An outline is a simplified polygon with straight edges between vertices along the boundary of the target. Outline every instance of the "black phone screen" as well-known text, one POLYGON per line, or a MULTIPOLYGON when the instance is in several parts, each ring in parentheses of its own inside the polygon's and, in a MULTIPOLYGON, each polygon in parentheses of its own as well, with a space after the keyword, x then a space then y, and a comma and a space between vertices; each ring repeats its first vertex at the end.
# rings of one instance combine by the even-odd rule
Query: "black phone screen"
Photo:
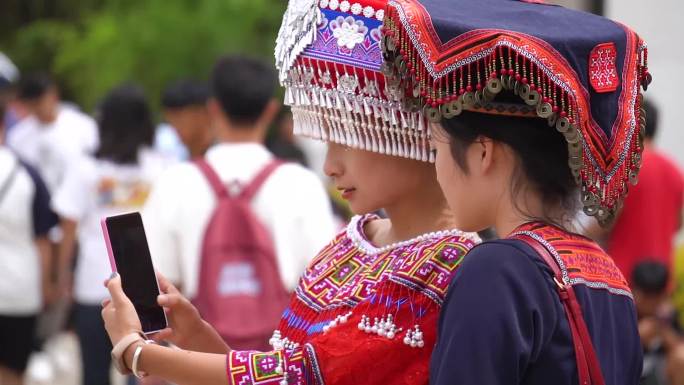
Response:
POLYGON ((141 217, 139 213, 132 213, 116 216, 108 217, 105 221, 117 270, 121 277, 123 290, 134 305, 141 321, 142 329, 146 333, 160 330, 166 328, 166 320, 163 308, 158 305, 157 300, 159 290, 141 217))

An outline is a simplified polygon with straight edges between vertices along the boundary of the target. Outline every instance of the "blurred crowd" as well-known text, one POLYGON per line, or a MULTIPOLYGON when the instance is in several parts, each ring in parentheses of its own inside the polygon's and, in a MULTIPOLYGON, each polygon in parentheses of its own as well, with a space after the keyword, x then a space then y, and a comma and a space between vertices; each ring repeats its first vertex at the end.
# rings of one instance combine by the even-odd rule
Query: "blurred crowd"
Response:
MULTIPOLYGON (((101 303, 108 295, 101 282, 108 277, 110 269, 100 227, 101 217, 141 210, 155 266, 188 297, 197 299, 202 293, 203 240, 219 197, 196 163, 202 159, 226 185, 227 194, 237 196, 245 186, 255 185, 250 201, 251 208, 270 236, 282 289, 291 293, 305 265, 348 219, 349 212, 323 175, 324 144, 298 140, 292 134, 292 115, 278 100, 275 75, 270 64, 235 55, 218 59, 209 80, 180 79, 168 85, 161 98, 161 106, 151 106, 145 91, 135 84, 122 84, 109 91, 91 115, 60 99, 59 86, 47 73, 20 73, 5 56, 0 56, 0 385, 23 384, 28 364, 53 368, 33 379, 54 383, 60 360, 40 352, 56 336, 74 332, 78 339, 82 384, 110 384, 110 346, 100 315, 101 303), (276 158, 285 161, 269 168, 276 158), (266 169, 263 180, 254 181, 266 169)), ((591 226, 580 217, 578 221, 586 235, 601 241, 631 283, 637 305, 640 333, 645 354, 643 384, 684 384, 684 331, 673 295, 681 284, 675 277, 675 240, 681 226, 684 186, 682 172, 652 143, 657 131, 657 107, 649 103, 646 144, 639 184, 631 190, 615 224, 609 230, 591 226)), ((245 288, 261 279, 257 274, 239 269, 228 273, 245 288)))
MULTIPOLYGON (((21 74, 5 57, 0 78, 0 251, 0 384, 21 384, 31 356, 38 357, 38 378, 51 384, 60 360, 39 353, 48 340, 68 329, 78 337, 83 384, 110 384, 110 344, 100 317, 101 303, 108 296, 102 282, 111 272, 99 224, 102 217, 135 211, 143 212, 149 244, 157 267, 190 298, 198 298, 203 240, 217 199, 195 161, 203 159, 223 181, 228 181, 230 195, 250 184, 257 174, 277 159, 281 160, 255 188, 250 201, 252 210, 269 233, 283 290, 290 293, 308 261, 348 219, 347 211, 329 191, 321 170, 325 148, 315 144, 300 146, 292 135, 292 116, 277 100, 275 75, 269 64, 238 56, 219 59, 208 82, 182 78, 168 85, 161 98, 161 106, 151 107, 143 89, 134 84, 121 84, 107 93, 91 116, 61 99, 57 83, 46 73, 21 74), (155 110, 160 110, 161 119, 156 119, 155 110)), ((262 278, 255 273, 235 271, 231 277, 247 285, 262 278)))

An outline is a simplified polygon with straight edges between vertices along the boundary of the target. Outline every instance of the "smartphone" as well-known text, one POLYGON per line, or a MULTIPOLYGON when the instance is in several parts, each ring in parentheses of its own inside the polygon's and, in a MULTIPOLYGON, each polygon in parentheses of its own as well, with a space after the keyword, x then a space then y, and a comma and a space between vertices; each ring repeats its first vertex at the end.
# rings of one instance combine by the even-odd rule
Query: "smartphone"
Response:
POLYGON ((124 292, 134 305, 140 320, 144 334, 152 334, 165 328, 168 324, 164 310, 157 302, 157 297, 160 293, 159 287, 152 261, 141 217, 138 212, 115 216, 105 217, 101 222, 103 232, 112 270, 120 275, 124 292))

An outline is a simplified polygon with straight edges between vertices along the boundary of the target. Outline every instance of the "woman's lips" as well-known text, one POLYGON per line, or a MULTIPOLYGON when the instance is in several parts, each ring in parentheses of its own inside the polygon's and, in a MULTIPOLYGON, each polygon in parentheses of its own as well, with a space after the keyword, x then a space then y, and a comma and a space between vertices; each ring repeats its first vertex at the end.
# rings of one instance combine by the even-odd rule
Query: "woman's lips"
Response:
POLYGON ((342 188, 340 189, 342 198, 346 200, 349 200, 355 191, 357 189, 353 188, 342 188))

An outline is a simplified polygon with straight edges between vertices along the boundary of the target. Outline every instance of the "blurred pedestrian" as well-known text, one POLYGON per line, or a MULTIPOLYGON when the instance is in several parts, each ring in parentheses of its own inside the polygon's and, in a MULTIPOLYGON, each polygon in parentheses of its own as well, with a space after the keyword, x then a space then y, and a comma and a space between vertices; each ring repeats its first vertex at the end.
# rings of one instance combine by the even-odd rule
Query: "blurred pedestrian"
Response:
POLYGON ((669 282, 670 270, 666 264, 648 257, 642 257, 632 271, 631 284, 637 311, 641 341, 644 351, 644 361, 641 385, 665 385, 684 384, 684 340, 682 336, 682 331, 677 322, 677 315, 671 300, 671 294, 669 290, 669 282))
MULTIPOLYGON (((291 293, 309 259, 335 234, 329 200, 319 179, 311 172, 298 164, 290 163, 278 165, 274 156, 264 145, 266 132, 280 106, 275 99, 276 78, 273 70, 257 60, 236 56, 219 59, 215 67, 210 84, 213 95, 208 104, 212 127, 216 131, 217 141, 202 158, 212 174, 216 173, 216 184, 224 184, 230 199, 237 200, 243 191, 249 191, 247 201, 254 218, 267 231, 268 245, 275 253, 275 269, 276 279, 264 283, 258 267, 245 269, 227 263, 223 265, 229 282, 220 281, 221 287, 231 291, 244 282, 244 287, 256 285, 265 291, 272 287, 282 287, 291 293)), ((202 277, 210 272, 204 265, 215 262, 206 255, 205 238, 212 228, 212 218, 221 201, 215 190, 216 186, 196 164, 187 163, 171 168, 156 184, 145 208, 144 217, 151 250, 156 268, 181 289, 184 295, 192 299, 210 301, 213 297, 211 293, 203 292, 202 277)), ((278 322, 277 316, 259 338, 241 330, 249 325, 239 325, 219 331, 241 337, 242 343, 257 340, 263 345, 278 322)), ((252 251, 256 267, 261 265, 261 255, 252 251)))
MULTIPOLYGON (((19 70, 9 58, 0 51, 0 92, 7 94, 8 93, 12 93, 14 83, 19 79, 19 70)), ((3 118, 5 135, 11 127, 15 124, 20 117, 20 111, 17 111, 17 106, 12 99, 5 99, 5 117, 3 118)))
POLYGON ((298 163, 305 167, 308 167, 308 162, 306 155, 296 142, 293 130, 293 120, 291 111, 287 108, 282 110, 275 122, 274 128, 267 139, 267 147, 276 157, 298 163))
POLYGON ((209 91, 207 85, 198 81, 185 79, 174 82, 167 87, 162 97, 162 102, 164 118, 176 131, 180 139, 188 150, 190 159, 202 157, 214 140, 214 135, 210 123, 210 119, 206 103, 209 97, 209 91))
POLYGON ((603 239, 607 250, 626 277, 631 277, 634 266, 640 262, 642 257, 649 256, 663 263, 671 269, 673 265, 674 239, 682 224, 682 217, 684 205, 684 176, 681 171, 671 159, 656 147, 654 141, 658 131, 658 108, 647 99, 643 104, 646 111, 646 125, 641 167, 638 178, 638 185, 630 187, 628 194, 612 228, 602 229, 595 226, 590 229, 590 236, 603 239))
POLYGON ((60 102, 59 91, 56 84, 48 75, 37 73, 22 77, 19 83, 17 94, 18 99, 26 108, 29 115, 14 126, 7 136, 7 144, 25 161, 38 169, 47 184, 52 193, 60 183, 72 159, 81 155, 93 153, 97 147, 98 141, 97 127, 93 119, 70 106, 65 105, 60 102))
POLYGON ((0 88, 0 385, 16 385, 23 384, 23 377, 34 342, 37 317, 43 306, 49 304, 55 298, 49 272, 51 264, 50 244, 47 235, 50 228, 57 224, 57 217, 50 209, 50 196, 44 183, 35 169, 24 163, 10 150, 4 144, 4 113, 7 99, 0 88))
POLYGON ((151 149, 154 133, 154 125, 147 100, 141 89, 132 85, 122 85, 109 92, 99 107, 98 118, 100 145, 94 156, 84 156, 69 170, 54 197, 52 205, 61 218, 64 235, 59 254, 59 281, 62 286, 68 285, 76 240, 79 246, 77 263, 73 281, 73 295, 75 302, 75 326, 82 352, 83 384, 109 385, 111 345, 105 333, 100 315, 101 301, 108 296, 102 282, 111 273, 100 225, 101 218, 127 212, 140 210, 147 197, 153 180, 166 165, 166 159, 151 149))

